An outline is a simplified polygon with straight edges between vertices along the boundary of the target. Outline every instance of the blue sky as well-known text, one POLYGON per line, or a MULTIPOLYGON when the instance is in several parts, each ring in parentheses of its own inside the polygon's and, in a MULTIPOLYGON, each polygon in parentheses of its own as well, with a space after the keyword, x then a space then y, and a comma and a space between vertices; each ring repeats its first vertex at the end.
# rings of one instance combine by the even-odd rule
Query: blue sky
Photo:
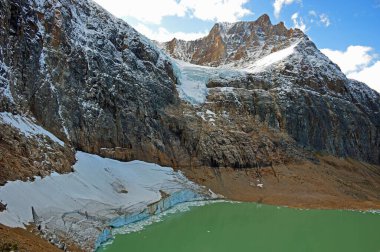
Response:
POLYGON ((195 39, 206 35, 215 22, 225 21, 230 22, 255 20, 264 13, 268 14, 274 24, 283 21, 288 28, 295 27, 302 29, 331 60, 338 64, 349 77, 361 80, 380 92, 380 0, 328 0, 198 0, 94 0, 116 16, 122 18, 139 31, 148 37, 160 41, 166 41, 175 37, 187 40, 195 39))

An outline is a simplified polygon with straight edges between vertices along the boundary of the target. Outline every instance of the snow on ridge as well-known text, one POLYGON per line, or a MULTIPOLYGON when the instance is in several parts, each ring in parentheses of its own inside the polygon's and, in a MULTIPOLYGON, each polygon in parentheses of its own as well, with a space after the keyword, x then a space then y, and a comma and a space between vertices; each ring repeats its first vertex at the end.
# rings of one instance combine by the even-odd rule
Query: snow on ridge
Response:
POLYGON ((255 73, 264 71, 266 68, 272 65, 285 59, 294 53, 295 51, 296 46, 301 42, 299 41, 286 48, 272 53, 260 59, 259 59, 252 64, 249 65, 245 65, 244 69, 251 73, 255 73))
POLYGON ((227 32, 235 25, 237 24, 233 22, 220 22, 218 23, 219 27, 220 27, 224 30, 223 31, 227 32))
POLYGON ((12 113, 6 112, 0 112, 0 122, 2 122, 20 130, 26 137, 36 136, 39 135, 43 135, 48 137, 53 141, 63 146, 65 145, 64 142, 57 138, 55 135, 38 125, 30 119, 26 117, 19 115, 13 115, 12 113))

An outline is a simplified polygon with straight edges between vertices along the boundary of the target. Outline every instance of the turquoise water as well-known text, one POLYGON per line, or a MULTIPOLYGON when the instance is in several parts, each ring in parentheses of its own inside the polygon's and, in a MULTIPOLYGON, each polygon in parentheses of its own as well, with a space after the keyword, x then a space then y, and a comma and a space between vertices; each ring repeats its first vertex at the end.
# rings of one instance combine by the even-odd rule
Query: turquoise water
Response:
POLYGON ((141 231, 122 235, 116 235, 114 242, 99 251, 111 252, 131 251, 142 252, 205 252, 272 251, 306 252, 311 251, 380 252, 380 214, 333 210, 302 210, 249 203, 234 203, 222 202, 196 207, 192 207, 190 211, 177 213, 163 217, 163 221, 155 223, 146 227, 141 231))

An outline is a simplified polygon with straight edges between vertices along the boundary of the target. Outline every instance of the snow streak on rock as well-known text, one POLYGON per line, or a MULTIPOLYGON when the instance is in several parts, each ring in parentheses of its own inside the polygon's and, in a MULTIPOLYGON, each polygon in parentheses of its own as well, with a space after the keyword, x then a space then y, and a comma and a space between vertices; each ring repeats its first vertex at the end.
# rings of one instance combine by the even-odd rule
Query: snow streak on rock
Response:
POLYGON ((2 122, 20 130, 26 137, 30 137, 39 135, 43 135, 49 138, 53 141, 56 142, 62 146, 64 146, 64 142, 59 139, 54 135, 50 132, 38 125, 30 119, 26 117, 19 115, 14 115, 8 112, 0 112, 0 122, 2 122))
MULTIPOLYGON (((14 101, 10 90, 9 83, 9 69, 4 62, 1 61, 1 56, 0 59, 0 102, 2 98, 3 97, 7 98, 9 102, 13 103, 14 101)), ((0 48, 0 57, 2 54, 2 48, 0 48)))

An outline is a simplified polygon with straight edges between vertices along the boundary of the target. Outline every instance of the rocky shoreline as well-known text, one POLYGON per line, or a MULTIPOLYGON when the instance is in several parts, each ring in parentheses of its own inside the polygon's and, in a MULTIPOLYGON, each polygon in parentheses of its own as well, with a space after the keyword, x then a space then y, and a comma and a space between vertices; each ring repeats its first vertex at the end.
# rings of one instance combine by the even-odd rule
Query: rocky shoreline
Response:
POLYGON ((196 169, 183 169, 184 174, 192 181, 210 188, 213 192, 224 195, 227 199, 250 202, 258 202, 266 204, 292 207, 297 208, 354 210, 367 211, 380 209, 380 166, 374 165, 348 158, 338 158, 327 155, 319 155, 314 157, 319 162, 309 161, 302 161, 278 165, 247 169, 240 169, 228 168, 218 169, 206 167, 200 167, 196 169))

